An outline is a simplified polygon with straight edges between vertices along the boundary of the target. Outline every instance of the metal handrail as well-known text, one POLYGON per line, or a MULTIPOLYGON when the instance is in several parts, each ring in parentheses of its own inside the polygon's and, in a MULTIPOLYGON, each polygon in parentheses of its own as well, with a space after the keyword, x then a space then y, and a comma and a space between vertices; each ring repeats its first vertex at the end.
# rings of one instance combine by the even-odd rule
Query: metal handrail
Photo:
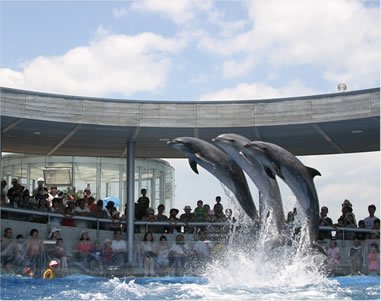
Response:
MULTIPOLYGON (((218 221, 200 222, 188 222, 178 221, 174 222, 168 221, 153 221, 155 222, 148 221, 136 220, 133 225, 154 226, 201 226, 199 227, 212 225, 215 226, 227 226, 231 223, 226 221, 222 222, 218 221)), ((65 215, 56 213, 48 212, 43 212, 35 210, 30 210, 18 208, 0 207, 0 211, 26 214, 30 214, 42 216, 64 218, 65 215)), ((358 232, 369 233, 378 233, 381 231, 376 229, 360 228, 341 227, 325 226, 319 226, 319 230, 328 231, 358 232)), ((92 221, 97 222, 98 227, 100 222, 111 223, 116 221, 111 218, 109 219, 104 219, 100 218, 83 216, 73 215, 71 218, 75 220, 92 221)), ((126 224, 126 220, 118 220, 117 222, 122 224, 126 224)))

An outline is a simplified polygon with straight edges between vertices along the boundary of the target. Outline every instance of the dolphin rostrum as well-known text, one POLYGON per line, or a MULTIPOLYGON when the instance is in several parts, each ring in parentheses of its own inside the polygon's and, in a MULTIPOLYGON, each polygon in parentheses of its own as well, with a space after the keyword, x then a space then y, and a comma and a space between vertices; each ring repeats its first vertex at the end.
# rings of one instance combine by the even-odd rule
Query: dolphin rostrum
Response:
POLYGON ((306 216, 308 223, 308 229, 310 242, 313 243, 317 240, 319 228, 319 200, 313 180, 314 176, 321 175, 320 172, 315 169, 306 166, 290 152, 283 148, 274 144, 261 141, 254 141, 244 146, 242 153, 246 156, 254 155, 257 160, 267 169, 281 178, 289 187, 295 196, 306 216))
MULTIPOLYGON (((232 133, 227 134, 222 134, 212 140, 215 144, 224 150, 246 173, 251 179, 258 189, 260 194, 260 206, 265 208, 263 216, 266 216, 269 211, 275 224, 279 234, 285 229, 285 216, 279 186, 274 176, 269 177, 264 168, 251 154, 246 157, 240 152, 243 150, 244 145, 248 144, 251 142, 247 137, 232 133)), ((267 172, 272 172, 268 170, 267 172)))
POLYGON ((228 155, 216 146, 199 138, 191 137, 179 137, 167 142, 167 144, 176 149, 183 152, 187 155, 190 165, 193 171, 198 174, 197 163, 213 175, 227 187, 235 196, 246 214, 253 220, 257 220, 257 211, 250 192, 244 173, 237 163, 229 159, 228 155))

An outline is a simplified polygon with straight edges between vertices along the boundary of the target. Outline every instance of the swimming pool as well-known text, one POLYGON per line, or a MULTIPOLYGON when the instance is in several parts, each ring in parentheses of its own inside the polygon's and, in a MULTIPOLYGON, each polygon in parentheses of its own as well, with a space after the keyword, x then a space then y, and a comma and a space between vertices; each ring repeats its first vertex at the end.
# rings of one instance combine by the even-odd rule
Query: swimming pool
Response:
POLYGON ((212 279, 201 277, 168 277, 146 278, 115 278, 111 279, 81 275, 76 275, 50 280, 28 278, 20 276, 2 275, 1 280, 1 300, 36 300, 40 299, 57 300, 82 300, 86 299, 101 300, 124 300, 128 299, 132 300, 143 299, 147 300, 178 299, 196 300, 207 299, 241 300, 248 299, 267 300, 271 299, 282 300, 324 300, 329 299, 380 300, 380 278, 368 276, 353 276, 326 278, 317 283, 304 283, 300 285, 280 285, 276 283, 261 284, 255 285, 246 283, 225 285, 217 283, 212 279))

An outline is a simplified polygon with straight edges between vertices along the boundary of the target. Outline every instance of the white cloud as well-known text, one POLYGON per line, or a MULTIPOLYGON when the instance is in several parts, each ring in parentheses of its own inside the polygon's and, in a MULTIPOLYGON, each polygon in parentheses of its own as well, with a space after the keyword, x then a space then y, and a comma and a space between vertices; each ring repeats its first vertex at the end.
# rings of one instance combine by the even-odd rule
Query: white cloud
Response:
POLYGON ((96 39, 92 41, 89 45, 72 49, 60 56, 50 57, 38 57, 29 62, 24 63, 21 71, 14 71, 7 69, 0 69, 0 85, 10 87, 58 93, 72 93, 90 96, 105 96, 111 93, 116 93, 127 96, 140 91, 156 92, 165 85, 172 62, 170 56, 185 47, 185 41, 181 38, 167 38, 151 33, 142 33, 134 36, 122 35, 107 35, 107 31, 101 26, 97 31, 96 39))
POLYGON ((244 59, 240 60, 233 60, 225 61, 223 64, 223 77, 228 79, 243 75, 245 75, 250 72, 257 62, 256 58, 251 55, 247 55, 244 59))
POLYGON ((196 16, 198 12, 207 11, 211 8, 212 1, 208 0, 198 1, 184 0, 168 1, 146 0, 142 0, 140 1, 135 1, 131 4, 130 9, 134 11, 149 12, 158 13, 163 16, 178 24, 183 24, 191 22, 196 16))
MULTIPOLYGON (((208 51, 229 57, 239 54, 254 57, 263 62, 274 66, 305 65, 320 69, 324 74, 324 79, 336 83, 342 78, 354 88, 358 86, 373 86, 379 84, 380 49, 379 32, 380 13, 378 7, 367 7, 360 1, 352 0, 318 1, 307 1, 293 0, 287 1, 271 0, 261 1, 248 1, 249 22, 252 24, 252 28, 235 35, 227 37, 205 33, 199 43, 199 47, 208 51)), ((234 62, 237 68, 235 73, 229 72, 231 76, 239 76, 247 73, 249 68, 254 68, 256 64, 252 64, 248 67, 237 67, 238 64, 245 65, 245 58, 238 61, 234 57, 228 59, 224 66, 228 66, 234 62)))
POLYGON ((303 86, 301 82, 297 81, 290 81, 283 86, 279 88, 275 88, 269 85, 262 83, 239 83, 236 87, 232 88, 226 88, 221 90, 208 93, 205 94, 200 97, 203 100, 244 100, 276 98, 297 96, 310 95, 316 94, 316 91, 303 86))

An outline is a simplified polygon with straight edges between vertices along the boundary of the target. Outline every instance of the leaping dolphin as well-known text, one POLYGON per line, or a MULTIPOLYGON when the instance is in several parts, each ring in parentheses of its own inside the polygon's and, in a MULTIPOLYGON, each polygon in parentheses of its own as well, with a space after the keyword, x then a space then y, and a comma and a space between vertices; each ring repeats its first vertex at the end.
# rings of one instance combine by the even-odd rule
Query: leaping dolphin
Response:
POLYGON ((250 192, 244 173, 237 163, 229 159, 228 155, 216 146, 199 138, 189 137, 179 137, 167 142, 167 144, 183 152, 187 155, 190 165, 193 171, 198 174, 197 165, 198 164, 208 171, 224 184, 234 194, 244 211, 251 219, 256 220, 258 219, 257 211, 250 192))
MULTIPOLYGON (((268 176, 264 168, 254 156, 250 155, 246 157, 241 153, 245 145, 251 142, 248 138, 234 133, 230 133, 228 134, 222 134, 212 140, 216 145, 224 150, 230 157, 233 160, 244 170, 259 190, 260 194, 260 208, 265 207, 264 216, 269 211, 275 222, 276 227, 279 234, 285 229, 285 219, 283 206, 279 187, 274 175, 268 176), (264 202, 264 206, 261 203, 264 202)), ((269 169, 267 172, 271 172, 269 169)))
POLYGON ((319 200, 313 180, 314 176, 321 175, 320 172, 315 169, 306 166, 290 152, 279 146, 274 144, 261 141, 254 141, 244 146, 242 153, 247 156, 253 155, 265 168, 270 170, 284 181, 292 191, 305 214, 308 222, 308 229, 310 242, 313 243, 317 240, 319 228, 319 200))

